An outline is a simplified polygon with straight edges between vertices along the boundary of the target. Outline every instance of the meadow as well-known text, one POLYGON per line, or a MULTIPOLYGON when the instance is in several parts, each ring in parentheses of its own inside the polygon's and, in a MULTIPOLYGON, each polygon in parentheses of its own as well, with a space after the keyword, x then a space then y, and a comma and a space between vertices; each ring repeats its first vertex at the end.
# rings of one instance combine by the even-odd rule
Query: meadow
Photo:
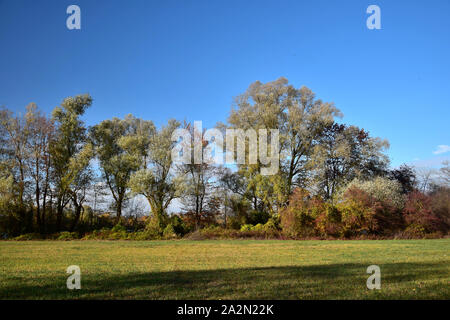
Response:
POLYGON ((450 239, 430 240, 306 241, 256 240, 190 241, 184 240, 158 241, 0 241, 0 299, 450 299, 450 239), (78 265, 81 270, 81 290, 67 290, 66 285, 67 276, 66 270, 69 265, 78 265), (381 268, 381 290, 367 290, 366 281, 370 274, 366 273, 367 266, 375 264, 381 268))

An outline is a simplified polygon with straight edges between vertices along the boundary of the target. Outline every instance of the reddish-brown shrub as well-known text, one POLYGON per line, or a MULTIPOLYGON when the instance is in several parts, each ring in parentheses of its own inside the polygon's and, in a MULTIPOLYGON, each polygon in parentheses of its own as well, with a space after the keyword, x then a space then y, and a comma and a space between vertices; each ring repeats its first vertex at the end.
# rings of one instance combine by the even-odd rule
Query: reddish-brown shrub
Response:
POLYGON ((407 199, 403 213, 407 226, 407 230, 416 233, 430 233, 445 230, 445 226, 444 221, 435 214, 432 209, 432 197, 417 191, 413 191, 408 195, 407 199))
POLYGON ((319 217, 326 211, 326 204, 318 197, 311 197, 308 191, 300 188, 296 188, 290 198, 289 205, 280 212, 281 221, 281 225, 285 234, 291 237, 307 237, 316 235, 317 233, 315 221, 319 217))

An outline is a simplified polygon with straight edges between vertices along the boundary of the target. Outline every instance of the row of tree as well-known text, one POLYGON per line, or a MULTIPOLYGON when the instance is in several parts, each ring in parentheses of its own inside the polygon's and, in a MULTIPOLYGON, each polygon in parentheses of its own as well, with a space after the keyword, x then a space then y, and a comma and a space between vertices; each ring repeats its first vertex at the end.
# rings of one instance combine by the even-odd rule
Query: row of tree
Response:
POLYGON ((148 223, 162 230, 170 222, 169 207, 177 198, 181 206, 180 217, 194 229, 218 223, 237 228, 249 222, 263 222, 278 215, 288 206, 294 190, 300 188, 328 203, 336 201, 336 195, 354 179, 366 181, 381 176, 398 181, 406 193, 415 189, 414 172, 406 166, 396 170, 389 170, 389 160, 385 153, 389 142, 371 136, 364 129, 335 122, 342 115, 334 105, 316 98, 313 92, 305 87, 297 89, 283 78, 267 83, 255 82, 242 94, 237 97, 226 123, 217 123, 218 130, 235 129, 279 129, 279 173, 267 176, 260 173, 264 164, 259 161, 255 164, 238 164, 232 169, 214 164, 212 160, 205 157, 201 164, 178 164, 173 161, 170 153, 177 142, 172 139, 173 132, 179 128, 187 129, 194 135, 200 135, 203 149, 212 144, 189 123, 172 120, 158 129, 152 121, 140 119, 130 115, 123 119, 113 118, 87 128, 81 119, 93 101, 89 94, 66 98, 48 117, 39 111, 35 104, 30 104, 24 114, 16 114, 4 108, 0 112, 0 226, 3 233, 14 235, 30 232, 50 233, 66 230, 83 230, 79 220, 88 212, 97 218, 101 212, 97 205, 100 195, 105 194, 114 213, 114 223, 122 222, 124 209, 129 209, 137 195, 145 197, 150 208, 148 223))

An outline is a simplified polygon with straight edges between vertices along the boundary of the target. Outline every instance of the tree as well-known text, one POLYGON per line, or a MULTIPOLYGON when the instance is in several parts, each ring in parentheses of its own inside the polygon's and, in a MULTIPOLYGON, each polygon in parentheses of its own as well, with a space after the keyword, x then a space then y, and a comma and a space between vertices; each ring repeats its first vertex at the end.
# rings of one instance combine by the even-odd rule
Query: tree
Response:
POLYGON ((156 221, 160 226, 164 226, 167 216, 167 209, 172 200, 178 196, 181 190, 182 185, 179 179, 175 174, 173 168, 173 162, 171 156, 171 152, 176 143, 172 141, 172 134, 180 125, 176 120, 169 120, 168 124, 157 131, 153 127, 146 135, 144 139, 142 136, 126 137, 122 140, 122 145, 131 155, 143 151, 140 155, 140 169, 131 175, 129 184, 131 189, 134 193, 143 195, 148 200, 152 214, 156 221), (147 141, 141 144, 147 148, 135 148, 137 141, 147 141))
POLYGON ((18 200, 20 207, 24 208, 24 199, 27 182, 26 180, 27 168, 28 151, 26 147, 29 135, 29 131, 24 117, 19 115, 15 117, 12 112, 6 109, 2 109, 0 112, 0 126, 2 129, 2 155, 3 161, 7 161, 11 164, 12 174, 15 183, 17 183, 18 191, 18 200))
POLYGON ((305 87, 297 89, 288 84, 288 79, 280 78, 275 81, 264 84, 258 81, 250 85, 246 92, 235 98, 235 105, 228 119, 229 128, 242 129, 279 129, 280 147, 279 153, 280 163, 280 169, 278 173, 278 178, 262 178, 259 174, 261 163, 254 165, 239 165, 241 175, 248 181, 247 194, 256 209, 261 209, 260 202, 268 210, 274 203, 267 203, 266 199, 278 199, 285 204, 288 200, 289 195, 295 187, 306 187, 309 182, 309 167, 314 149, 325 128, 333 123, 335 117, 342 115, 333 103, 328 103, 316 98, 314 93, 309 89, 305 87), (261 189, 257 183, 269 184, 278 183, 273 191, 281 194, 266 196, 264 201, 257 195, 261 189))
POLYGON ((32 212, 30 203, 31 199, 29 192, 28 164, 29 152, 27 148, 27 142, 30 135, 25 117, 21 114, 15 115, 7 109, 0 109, 0 138, 2 143, 0 147, 0 158, 2 169, 10 172, 4 174, 7 183, 12 181, 12 186, 14 186, 7 196, 4 203, 13 206, 8 210, 12 211, 14 218, 18 227, 14 227, 14 233, 28 232, 32 232, 32 212))
POLYGON ((434 179, 436 174, 436 170, 432 168, 420 167, 422 168, 416 168, 415 172, 417 177, 418 183, 417 181, 418 189, 423 193, 425 193, 431 189, 434 183, 434 179))
POLYGON ((397 169, 394 169, 389 172, 389 176, 392 180, 396 180, 397 181, 401 184, 402 188, 402 192, 403 194, 407 194, 413 191, 416 187, 417 181, 415 172, 413 168, 405 164, 404 164, 397 169))
POLYGON ((216 206, 207 206, 215 202, 213 198, 214 184, 214 179, 218 171, 213 162, 213 160, 206 150, 210 142, 205 139, 205 131, 201 132, 191 124, 185 123, 184 128, 190 133, 191 141, 185 141, 188 145, 186 149, 191 151, 191 159, 190 163, 181 164, 176 168, 184 179, 184 186, 181 201, 183 205, 183 209, 189 217, 196 229, 200 227, 206 222, 213 220, 208 216, 217 214, 216 206), (194 158, 193 146, 196 141, 200 141, 201 145, 202 160, 201 163, 195 163, 194 158))
POLYGON ((95 147, 96 154, 98 158, 103 177, 110 190, 114 200, 116 212, 116 222, 119 222, 122 215, 123 206, 128 197, 128 185, 131 174, 139 168, 140 152, 127 153, 121 144, 127 136, 136 136, 139 130, 140 120, 135 118, 130 114, 123 120, 116 118, 110 120, 106 120, 93 127, 90 132, 90 138, 95 147))
POLYGON ((370 137, 366 131, 355 126, 347 126, 343 124, 334 123, 325 127, 322 135, 320 136, 314 152, 311 170, 313 173, 319 194, 326 200, 332 199, 336 192, 347 183, 355 178, 366 179, 370 179, 385 172, 389 160, 383 152, 389 145, 387 141, 370 137))
POLYGON ((442 184, 447 187, 450 187, 450 161, 445 161, 444 160, 443 165, 440 169, 440 179, 442 184))
POLYGON ((64 183, 69 185, 69 192, 75 212, 70 228, 71 233, 74 230, 84 209, 84 204, 86 200, 87 193, 91 186, 91 183, 93 179, 93 173, 90 167, 90 162, 93 157, 93 146, 88 142, 78 153, 71 158, 68 168, 68 172, 64 178, 66 180, 64 183))
POLYGON ((39 112, 35 104, 30 104, 27 108, 27 112, 25 116, 27 129, 29 134, 25 144, 28 151, 27 166, 32 180, 36 209, 36 221, 41 233, 45 233, 47 200, 47 196, 50 185, 50 171, 51 165, 49 149, 54 137, 55 132, 53 122, 39 112))
POLYGON ((86 158, 89 155, 92 148, 85 149, 86 137, 86 128, 80 118, 88 107, 92 104, 92 98, 87 94, 65 98, 60 107, 56 107, 52 113, 52 118, 56 125, 55 141, 51 144, 50 149, 55 189, 57 209, 57 217, 56 226, 58 231, 62 229, 63 210, 72 199, 76 209, 79 204, 78 193, 81 187, 87 180, 83 177, 89 164, 86 158), (82 160, 81 165, 73 162, 77 159, 82 160))

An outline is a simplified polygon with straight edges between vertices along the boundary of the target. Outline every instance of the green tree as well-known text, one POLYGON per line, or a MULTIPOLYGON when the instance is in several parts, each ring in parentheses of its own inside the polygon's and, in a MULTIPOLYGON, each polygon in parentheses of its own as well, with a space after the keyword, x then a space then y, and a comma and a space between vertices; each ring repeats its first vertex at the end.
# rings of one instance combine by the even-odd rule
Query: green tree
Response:
MULTIPOLYGON (((122 210, 125 202, 128 199, 129 191, 128 183, 132 173, 138 169, 143 151, 137 151, 129 153, 122 147, 127 145, 132 146, 131 142, 135 142, 139 139, 138 135, 142 122, 129 114, 124 120, 114 118, 110 120, 106 120, 91 128, 90 135, 91 140, 95 147, 95 151, 98 158, 103 177, 107 184, 114 200, 116 212, 117 222, 119 222, 122 214, 122 210), (131 138, 127 142, 127 136, 131 138)), ((152 123, 148 122, 147 126, 153 127, 152 123)))
POLYGON ((132 191, 137 194, 145 196, 149 203, 153 217, 160 226, 164 225, 167 219, 167 209, 172 200, 178 196, 183 185, 179 178, 174 171, 171 152, 176 143, 172 141, 172 134, 180 125, 176 120, 169 120, 168 124, 157 131, 153 130, 146 132, 145 136, 140 135, 134 136, 124 137, 120 144, 131 154, 140 154, 140 169, 131 175, 129 184, 132 191))
POLYGON ((50 149, 55 189, 57 210, 56 215, 56 226, 58 231, 61 230, 64 209, 72 199, 76 208, 79 201, 77 194, 82 184, 86 183, 87 179, 83 177, 89 165, 88 156, 91 155, 92 147, 86 147, 86 128, 80 118, 92 103, 91 95, 85 94, 64 99, 60 107, 56 107, 51 114, 56 126, 56 132, 54 142, 51 144, 50 149), (77 158, 81 163, 76 163, 77 158))
POLYGON ((297 89, 288 84, 288 79, 280 78, 274 81, 264 84, 258 81, 254 83, 242 94, 235 99, 235 104, 228 119, 229 128, 241 129, 245 130, 250 129, 279 129, 280 141, 279 155, 280 159, 280 166, 277 178, 260 177, 259 171, 262 166, 260 162, 255 165, 239 165, 240 172, 248 182, 247 195, 255 210, 264 206, 271 210, 275 203, 267 200, 276 198, 279 206, 286 204, 289 195, 295 187, 306 187, 310 182, 309 177, 311 160, 315 147, 325 128, 333 123, 336 116, 341 116, 340 112, 332 103, 328 103, 316 98, 314 93, 310 89, 303 87, 297 89), (264 198, 261 198, 261 183, 271 186, 275 181, 276 185, 273 191, 280 194, 269 195, 264 191, 264 198))

